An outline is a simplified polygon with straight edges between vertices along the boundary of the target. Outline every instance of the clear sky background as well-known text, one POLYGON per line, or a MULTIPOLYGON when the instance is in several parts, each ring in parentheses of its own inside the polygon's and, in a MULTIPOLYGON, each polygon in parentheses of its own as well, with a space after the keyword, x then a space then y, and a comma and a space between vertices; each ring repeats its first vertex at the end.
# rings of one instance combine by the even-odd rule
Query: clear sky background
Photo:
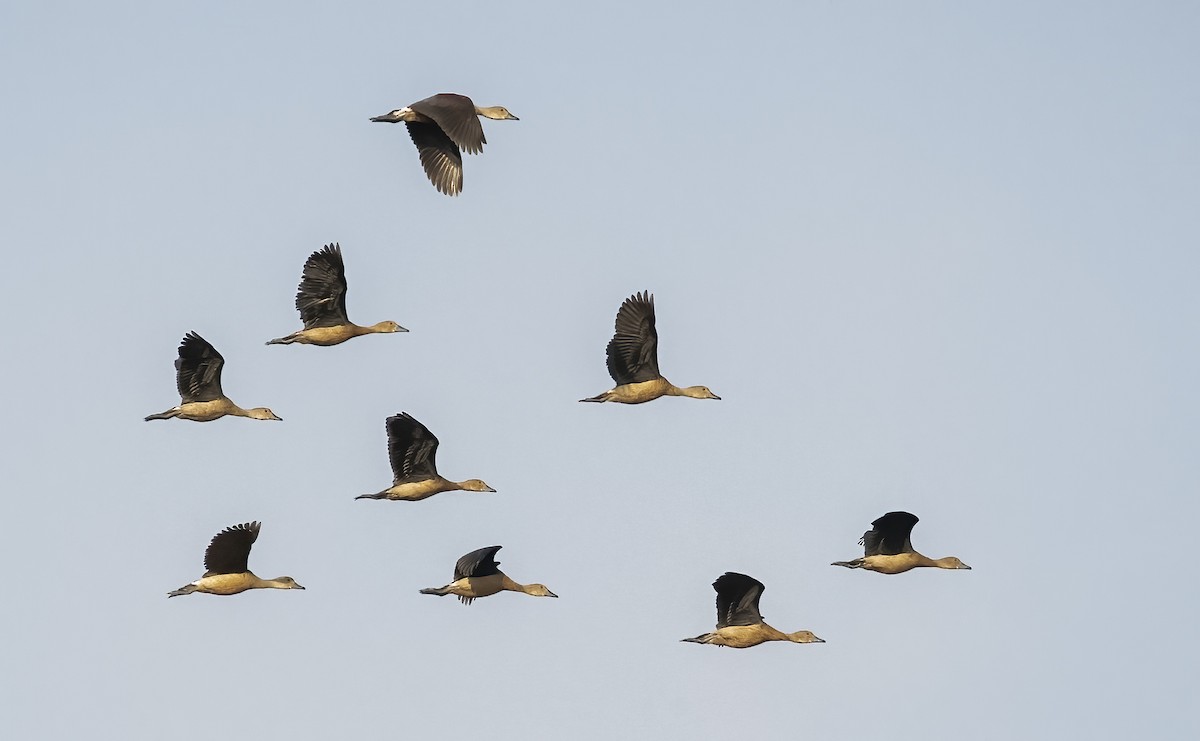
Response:
POLYGON ((701 739, 932 739, 1195 738, 1198 657, 1196 565, 1200 178, 1200 11, 1193 3, 836 2, 771 4, 529 3, 9 3, 0 8, 0 199, 5 248, 3 594, 0 598, 0 735, 14 739, 701 739), (465 162, 464 195, 447 199, 427 182, 405 129, 366 120, 440 91, 508 107, 521 121, 483 123, 490 144, 465 162), (611 386, 603 356, 620 301, 643 288, 656 293, 662 371, 678 385, 708 384, 724 401, 666 399, 638 407, 576 403, 611 386), (365 325, 389 318, 413 330, 328 348, 263 346, 301 326, 292 302, 304 258, 332 240, 346 253, 350 317, 365 325), (405 409, 440 437, 439 469, 450 478, 483 477, 497 494, 448 493, 420 503, 353 501, 390 484, 383 419, 405 409), (286 421, 142 422, 177 402, 172 361, 185 331, 197 330, 225 355, 224 390, 243 406, 268 405, 286 421), (712 579, 732 569, 764 581, 763 614, 780 630, 813 629, 826 645, 767 644, 744 652, 677 642, 714 627, 712 579), (293 575, 308 591, 167 599, 164 593, 201 576, 203 548, 220 528, 255 519, 264 522, 250 565, 261 576, 293 575), (892 577, 829 566, 862 553, 856 541, 877 515, 899 508, 919 515, 913 544, 929 556, 959 555, 974 571, 922 570, 892 577), (560 600, 503 594, 466 606, 416 590, 447 583, 459 555, 493 543, 513 579, 548 584, 560 600))

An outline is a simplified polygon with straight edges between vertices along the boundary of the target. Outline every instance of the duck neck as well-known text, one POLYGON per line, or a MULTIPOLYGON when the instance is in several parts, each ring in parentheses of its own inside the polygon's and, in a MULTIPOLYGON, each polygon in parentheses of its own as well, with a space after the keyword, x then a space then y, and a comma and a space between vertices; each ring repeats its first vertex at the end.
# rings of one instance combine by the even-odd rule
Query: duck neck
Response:
POLYGON ((506 575, 502 573, 501 576, 501 590, 520 592, 528 594, 530 593, 530 589, 529 585, 523 585, 512 580, 506 575))
POLYGON ((475 106, 475 113, 480 116, 495 120, 503 120, 507 117, 500 111, 499 107, 490 106, 488 107, 475 106))
POLYGON ((687 397, 701 399, 706 398, 701 387, 689 387, 681 388, 670 384, 666 395, 687 397))
POLYGON ((261 588, 286 589, 291 589, 292 587, 290 583, 282 581, 282 577, 278 577, 273 579, 258 579, 256 576, 256 587, 261 588))

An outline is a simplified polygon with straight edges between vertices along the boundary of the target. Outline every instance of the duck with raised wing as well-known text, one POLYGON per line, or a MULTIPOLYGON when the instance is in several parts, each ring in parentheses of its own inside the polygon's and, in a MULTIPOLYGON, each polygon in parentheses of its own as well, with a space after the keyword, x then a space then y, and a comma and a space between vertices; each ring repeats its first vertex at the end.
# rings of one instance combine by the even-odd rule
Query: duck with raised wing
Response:
POLYGON ((272 579, 260 579, 248 569, 248 558, 253 544, 258 537, 261 526, 259 522, 250 522, 226 528, 213 537, 205 552, 204 561, 206 572, 200 579, 168 593, 168 597, 180 596, 198 592, 219 595, 231 595, 252 589, 305 589, 289 576, 282 576, 272 579))
POLYGON ((592 397, 581 399, 581 402, 615 402, 629 404, 640 404, 665 396, 682 396, 700 399, 721 399, 705 386, 677 387, 662 376, 659 369, 657 354, 657 336, 653 295, 644 291, 630 297, 622 303, 615 320, 615 333, 606 348, 608 370, 616 385, 613 389, 592 397))
POLYGON ((439 192, 454 197, 461 192, 463 183, 462 150, 474 155, 482 152, 486 139, 478 117, 484 117, 495 120, 520 120, 502 106, 477 107, 468 96, 448 93, 441 93, 370 119, 371 122, 405 123, 411 138, 418 150, 421 163, 429 179, 439 192))
POLYGON ((734 572, 727 572, 715 580, 712 585, 716 592, 717 630, 691 638, 686 638, 681 641, 739 648, 747 648, 769 641, 786 641, 798 643, 825 643, 808 630, 784 633, 765 623, 759 610, 759 600, 765 588, 763 584, 750 576, 734 572))
POLYGON ((355 337, 373 333, 409 332, 394 321, 386 320, 370 326, 356 325, 348 319, 346 307, 347 282, 340 244, 334 242, 311 254, 305 263, 295 302, 305 327, 287 336, 267 341, 267 345, 296 343, 324 346, 336 345, 355 337))
POLYGON ((887 513, 872 522, 872 529, 864 533, 858 544, 865 546, 864 557, 842 562, 833 562, 832 565, 855 569, 859 568, 886 574, 898 574, 920 567, 931 567, 945 569, 971 569, 958 558, 953 556, 931 559, 915 551, 911 543, 911 531, 919 519, 911 513, 900 511, 887 513))
POLYGON ((425 426, 405 412, 387 418, 388 450, 394 477, 392 487, 376 493, 360 495, 355 499, 380 499, 418 501, 442 492, 460 490, 479 492, 496 492, 479 478, 458 482, 451 481, 438 474, 435 459, 439 441, 425 426))
POLYGON ((195 332, 188 332, 178 348, 178 357, 175 361, 178 391, 181 397, 181 404, 163 412, 145 417, 145 421, 175 418, 203 422, 211 421, 226 416, 238 416, 261 420, 282 420, 266 407, 244 409, 238 406, 222 393, 221 376, 224 360, 214 347, 195 332))
POLYGON ((498 569, 498 562, 494 560, 495 553, 503 547, 498 545, 479 549, 463 556, 456 563, 453 581, 448 585, 438 588, 422 588, 419 593, 440 596, 455 595, 465 604, 470 604, 474 599, 493 595, 503 591, 513 591, 539 597, 558 597, 542 584, 532 584, 524 585, 515 582, 498 569))

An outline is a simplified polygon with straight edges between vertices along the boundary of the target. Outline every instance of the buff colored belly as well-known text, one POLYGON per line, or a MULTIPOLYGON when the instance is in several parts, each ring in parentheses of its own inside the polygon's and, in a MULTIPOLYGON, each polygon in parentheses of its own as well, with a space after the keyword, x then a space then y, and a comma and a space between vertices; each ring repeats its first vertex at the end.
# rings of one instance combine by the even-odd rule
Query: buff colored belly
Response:
POLYGON ((863 558, 864 568, 886 574, 899 574, 912 569, 919 565, 919 558, 916 554, 905 553, 894 555, 878 555, 863 558))
POLYGON ((203 577, 197 583, 198 590, 207 593, 221 595, 230 595, 242 592, 253 587, 256 580, 254 575, 248 572, 233 574, 222 574, 203 577))
POLYGON ((490 596, 502 591, 503 576, 498 574, 482 577, 468 577, 455 581, 451 586, 451 592, 456 595, 475 598, 490 596))
POLYGON ((628 384, 615 387, 612 391, 609 400, 620 403, 633 404, 645 403, 665 395, 670 386, 666 380, 661 378, 638 383, 628 384))
POLYGON ((387 498, 391 500, 419 501, 447 490, 443 481, 436 479, 429 479, 421 481, 404 483, 387 489, 387 498))
POLYGON ((218 399, 213 401, 201 402, 191 402, 180 405, 179 418, 202 422, 215 420, 228 414, 231 407, 229 399, 218 399))
POLYGON ((716 644, 736 648, 747 648, 763 643, 767 639, 760 625, 752 625, 750 626, 727 626, 716 631, 718 639, 711 642, 716 644))
POLYGON ((330 346, 339 344, 357 335, 353 325, 338 325, 340 326, 309 328, 298 333, 299 337, 298 341, 303 344, 310 344, 322 346, 330 346))

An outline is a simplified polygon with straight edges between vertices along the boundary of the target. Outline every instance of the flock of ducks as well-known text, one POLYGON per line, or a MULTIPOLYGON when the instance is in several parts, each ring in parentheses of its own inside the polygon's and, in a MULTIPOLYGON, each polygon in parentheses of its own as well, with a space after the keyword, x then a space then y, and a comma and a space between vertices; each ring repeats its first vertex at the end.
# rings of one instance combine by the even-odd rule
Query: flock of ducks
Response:
MULTIPOLYGON (((374 122, 405 123, 429 180, 439 192, 453 197, 462 191, 462 152, 480 153, 486 141, 479 117, 500 120, 520 120, 503 107, 477 107, 466 95, 439 94, 370 119, 374 122)), ((580 402, 641 404, 666 396, 721 400, 706 386, 676 387, 660 373, 658 358, 654 297, 644 290, 623 301, 616 316, 614 334, 606 349, 607 367, 615 387, 580 402)), ((349 321, 346 308, 347 281, 340 244, 329 244, 306 260, 295 301, 304 328, 266 343, 332 346, 366 334, 408 332, 390 319, 365 327, 349 321)), ((419 501, 447 491, 496 492, 477 477, 458 482, 440 476, 435 463, 439 441, 428 428, 405 411, 387 418, 388 453, 393 474, 392 486, 378 492, 360 495, 356 499, 419 501)), ((175 367, 180 403, 169 410, 145 417, 146 421, 172 419, 206 422, 226 416, 281 421, 268 407, 242 408, 224 395, 220 381, 225 358, 196 332, 187 332, 179 346, 175 367)), ((758 606, 765 586, 751 576, 730 571, 715 579, 717 629, 682 641, 745 649, 769 641, 824 643, 811 630, 784 633, 764 622, 758 606)), ((169 598, 198 592, 231 596, 252 589, 305 589, 289 575, 263 580, 248 569, 249 554, 262 526, 257 521, 228 527, 213 537, 205 552, 203 577, 167 594, 169 598)), ((864 548, 864 556, 832 565, 896 575, 915 568, 970 569, 958 557, 928 558, 913 549, 910 535, 919 518, 909 512, 889 512, 875 520, 859 541, 864 548)), ((421 589, 420 594, 457 596, 464 604, 508 590, 538 597, 558 597, 543 584, 518 584, 499 570, 495 556, 501 545, 475 549, 456 561, 452 581, 444 586, 421 589)))

